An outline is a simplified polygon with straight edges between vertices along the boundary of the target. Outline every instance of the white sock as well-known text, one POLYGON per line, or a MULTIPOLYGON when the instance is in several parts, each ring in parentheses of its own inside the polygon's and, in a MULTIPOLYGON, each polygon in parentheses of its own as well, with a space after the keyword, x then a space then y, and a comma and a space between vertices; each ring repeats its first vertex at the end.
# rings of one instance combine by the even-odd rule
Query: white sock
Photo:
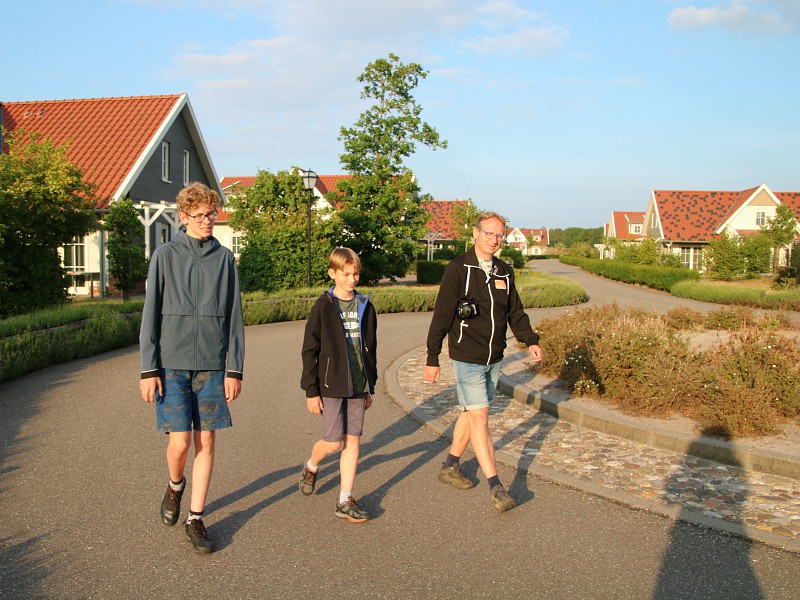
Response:
POLYGON ((314 465, 312 464, 310 459, 309 459, 306 464, 306 468, 310 471, 314 473, 317 473, 319 469, 319 465, 314 465))
POLYGON ((173 491, 182 491, 185 487, 186 482, 185 478, 182 478, 180 483, 176 486, 170 479, 169 484, 173 491))
POLYGON ((346 502, 352 495, 352 491, 346 491, 342 490, 341 492, 340 490, 339 500, 339 504, 342 504, 346 502))

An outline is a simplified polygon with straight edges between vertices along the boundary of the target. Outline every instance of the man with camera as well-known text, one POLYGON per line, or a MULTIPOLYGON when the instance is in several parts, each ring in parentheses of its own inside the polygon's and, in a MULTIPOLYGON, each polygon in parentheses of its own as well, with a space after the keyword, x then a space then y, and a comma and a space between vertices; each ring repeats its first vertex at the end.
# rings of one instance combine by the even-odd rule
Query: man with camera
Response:
POLYGON ((423 380, 434 385, 440 378, 439 358, 444 337, 448 335, 448 352, 452 363, 461 413, 456 421, 451 448, 439 474, 439 480, 460 489, 470 489, 474 484, 460 472, 460 458, 470 442, 482 471, 487 480, 494 506, 500 513, 514 508, 517 504, 503 486, 497 474, 493 443, 488 428, 489 405, 494 396, 506 342, 506 332, 509 325, 516 339, 527 345, 534 363, 541 361, 542 351, 538 345, 539 337, 533 330, 515 287, 513 269, 494 256, 505 239, 506 220, 495 212, 483 212, 473 229, 474 246, 451 262, 445 269, 427 338, 427 358, 423 380))

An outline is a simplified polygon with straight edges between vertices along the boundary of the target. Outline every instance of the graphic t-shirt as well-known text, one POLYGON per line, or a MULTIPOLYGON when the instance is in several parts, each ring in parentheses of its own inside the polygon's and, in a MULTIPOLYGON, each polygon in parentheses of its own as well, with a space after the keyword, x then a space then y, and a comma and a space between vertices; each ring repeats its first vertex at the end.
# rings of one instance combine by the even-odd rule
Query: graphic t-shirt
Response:
POLYGON ((363 362, 361 352, 360 328, 359 328, 357 299, 345 300, 335 297, 344 326, 351 375, 353 395, 368 392, 367 381, 364 372, 363 362))

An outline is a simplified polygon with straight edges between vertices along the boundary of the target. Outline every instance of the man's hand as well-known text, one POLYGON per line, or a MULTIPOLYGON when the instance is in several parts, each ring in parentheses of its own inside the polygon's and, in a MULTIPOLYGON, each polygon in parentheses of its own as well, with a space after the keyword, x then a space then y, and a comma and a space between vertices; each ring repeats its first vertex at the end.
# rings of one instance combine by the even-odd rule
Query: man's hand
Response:
POLYGON ((365 399, 365 410, 370 408, 372 404, 373 399, 371 394, 367 393, 365 399))
POLYGON ((533 345, 528 348, 531 355, 532 362, 536 364, 542 360, 543 354, 542 349, 537 345, 533 345))
POLYGON ((439 382, 441 371, 440 367, 436 366, 424 366, 424 372, 423 377, 425 382, 434 384, 439 382))
POLYGON ((321 397, 317 396, 313 397, 307 398, 307 405, 308 411, 316 415, 321 416, 323 409, 323 403, 321 397))
POLYGON ((140 393, 143 400, 148 403, 153 403, 155 400, 155 391, 158 391, 159 395, 163 395, 163 391, 162 382, 160 377, 150 377, 152 378, 140 379, 140 393))
POLYGON ((242 381, 239 379, 228 377, 226 377, 224 383, 226 402, 229 403, 236 399, 241 393, 242 381))

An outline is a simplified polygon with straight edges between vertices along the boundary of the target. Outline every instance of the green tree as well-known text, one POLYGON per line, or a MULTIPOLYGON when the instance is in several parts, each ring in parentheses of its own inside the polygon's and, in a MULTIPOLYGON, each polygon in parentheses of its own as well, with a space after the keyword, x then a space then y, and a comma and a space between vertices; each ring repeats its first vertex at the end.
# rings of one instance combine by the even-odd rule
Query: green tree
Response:
POLYGON ((147 277, 148 262, 145 256, 144 233, 143 226, 139 218, 138 212, 129 198, 125 198, 119 201, 111 203, 103 225, 108 234, 107 249, 110 275, 114 278, 115 287, 123 293, 123 301, 129 301, 132 291, 147 277))
POLYGON ((48 138, 18 130, 3 136, 8 148, 8 153, 0 153, 0 209, 3 215, 3 227, 0 231, 3 258, 0 267, 0 315, 17 314, 66 302, 68 283, 58 252, 59 247, 97 228, 97 219, 93 212, 94 200, 92 185, 84 181, 82 171, 67 158, 67 145, 56 146, 48 138))
POLYGON ((772 272, 777 274, 780 261, 781 250, 795 239, 797 232, 797 221, 793 210, 787 204, 779 204, 776 210, 776 214, 774 218, 767 218, 767 225, 762 229, 772 242, 772 272))
POLYGON ((572 227, 564 229, 549 229, 550 245, 554 247, 559 247, 568 248, 578 243, 585 243, 592 245, 602 243, 604 235, 603 227, 593 228, 585 228, 572 227))
POLYGON ((385 277, 395 278, 404 276, 415 255, 418 240, 422 238, 427 217, 420 205, 419 187, 413 174, 403 161, 416 152, 417 143, 433 149, 446 148, 447 142, 440 139, 437 131, 419 117, 422 109, 411 93, 429 73, 416 63, 403 64, 396 55, 390 53, 388 58, 369 63, 357 80, 364 84, 360 98, 376 102, 360 115, 353 127, 341 129, 339 140, 343 142, 344 151, 340 158, 342 166, 354 177, 341 181, 330 199, 342 207, 339 212, 342 228, 338 243, 359 252, 362 262, 362 280, 369 282, 385 277))
POLYGON ((745 262, 741 249, 741 245, 737 237, 727 231, 710 241, 704 258, 710 278, 714 279, 730 281, 736 276, 745 272, 745 262))
POLYGON ((475 226, 479 217, 484 211, 481 210, 469 199, 463 203, 454 205, 452 215, 453 223, 458 234, 456 237, 456 242, 460 242, 464 245, 457 244, 457 251, 464 253, 471 244, 473 227, 475 226))
MULTIPOLYGON (((307 275, 307 211, 308 193, 299 174, 281 171, 277 174, 259 170, 254 185, 240 194, 234 194, 229 202, 232 212, 229 224, 233 229, 244 233, 246 242, 239 259, 240 283, 243 291, 271 291, 305 287, 307 275)), ((328 258, 333 246, 331 241, 339 237, 339 219, 330 211, 312 210, 312 286, 326 283, 328 258)))

